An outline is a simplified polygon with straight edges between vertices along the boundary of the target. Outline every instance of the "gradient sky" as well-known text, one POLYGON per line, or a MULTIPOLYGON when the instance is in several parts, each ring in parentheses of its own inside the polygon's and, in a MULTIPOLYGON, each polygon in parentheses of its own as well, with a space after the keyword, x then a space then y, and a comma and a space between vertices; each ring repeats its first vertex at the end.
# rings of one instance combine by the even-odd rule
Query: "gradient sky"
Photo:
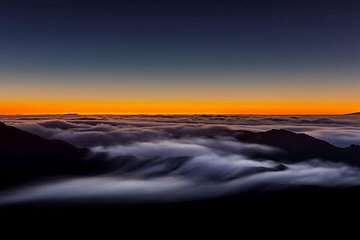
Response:
POLYGON ((91 0, 83 1, 37 0, 19 1, 13 0, 0 2, 0 114, 63 113, 75 112, 80 113, 245 113, 272 114, 307 113, 311 114, 360 112, 360 1, 317 1, 253 0, 241 1, 131 1, 91 0))

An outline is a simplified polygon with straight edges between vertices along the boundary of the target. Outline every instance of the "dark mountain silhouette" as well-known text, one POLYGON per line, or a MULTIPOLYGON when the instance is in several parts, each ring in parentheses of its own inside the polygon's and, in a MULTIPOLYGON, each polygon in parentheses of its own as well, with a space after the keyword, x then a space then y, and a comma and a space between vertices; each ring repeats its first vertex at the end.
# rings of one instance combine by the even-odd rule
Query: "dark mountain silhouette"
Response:
POLYGON ((285 130, 276 130, 274 129, 269 131, 256 133, 245 131, 240 131, 236 134, 236 138, 240 141, 245 142, 271 146, 283 150, 275 153, 258 153, 253 157, 271 159, 286 162, 297 162, 317 158, 330 161, 347 163, 353 165, 360 166, 360 146, 356 145, 352 145, 346 148, 340 148, 332 145, 326 142, 307 135, 302 133, 298 134, 285 130))
MULTIPOLYGON (((31 179, 47 176, 77 174, 92 174, 109 170, 112 166, 120 170, 126 169, 131 166, 139 168, 135 161, 131 161, 131 156, 126 157, 121 161, 104 161, 104 155, 98 155, 90 159, 86 159, 90 150, 84 148, 80 149, 72 146, 64 141, 56 140, 48 140, 35 135, 4 124, 0 123, 0 188, 31 179), (119 164, 125 164, 125 167, 118 167, 119 164)), ((347 163, 356 166, 360 166, 360 146, 354 145, 347 148, 339 148, 321 140, 312 137, 305 134, 298 134, 283 130, 271 130, 266 132, 260 132, 256 133, 247 131, 237 131, 232 133, 239 141, 271 146, 280 149, 280 151, 272 152, 245 153, 254 158, 261 159, 270 159, 285 163, 302 161, 316 158, 330 161, 347 163)), ((170 171, 177 168, 186 161, 186 158, 179 158, 178 161, 171 161, 171 164, 165 168, 170 171)), ((151 164, 151 162, 146 162, 142 164, 151 164)))
POLYGON ((350 113, 345 115, 351 115, 349 116, 354 115, 359 115, 360 117, 360 112, 353 112, 355 113, 350 113))
MULTIPOLYGON (((139 216, 162 216, 166 219, 176 216, 180 219, 185 219, 178 216, 202 216, 213 221, 215 215, 224 220, 231 213, 240 216, 247 221, 253 218, 256 224, 259 220, 258 216, 268 216, 267 223, 272 220, 272 216, 283 215, 285 220, 292 216, 307 217, 315 212, 320 216, 328 214, 332 217, 336 214, 340 214, 359 211, 358 204, 360 197, 358 186, 344 189, 328 188, 313 186, 302 186, 298 188, 267 191, 265 185, 246 193, 204 200, 164 204, 135 204, 125 205, 110 201, 103 206, 98 207, 99 203, 95 201, 84 201, 69 203, 56 202, 54 206, 46 202, 35 202, 21 206, 10 206, 2 210, 2 216, 11 217, 18 219, 25 216, 40 216, 44 219, 50 219, 54 216, 62 216, 66 217, 81 216, 76 220, 93 220, 97 215, 103 219, 110 216, 116 217, 120 216, 127 221, 134 217, 138 223, 139 216)), ((0 123, 0 188, 40 177, 59 175, 82 174, 93 174, 99 171, 107 171, 109 166, 103 163, 102 156, 86 160, 89 150, 76 148, 63 141, 53 140, 47 140, 40 137, 0 123)), ((348 163, 359 166, 360 147, 353 145, 347 148, 338 148, 328 143, 303 134, 297 134, 283 130, 273 130, 265 132, 256 133, 245 131, 235 132, 235 136, 240 141, 251 143, 262 144, 280 148, 283 152, 264 154, 255 157, 262 158, 269 158, 285 162, 292 162, 306 160, 310 158, 320 158, 328 160, 348 163)), ((180 158, 168 165, 167 171, 172 171, 188 159, 180 158)), ((131 168, 133 164, 131 157, 117 162, 131 168)), ((273 171, 280 171, 287 166, 280 165, 273 171)), ((260 169, 250 169, 256 171, 260 169)))
POLYGON ((24 181, 33 178, 53 175, 76 174, 85 173, 91 170, 95 170, 96 167, 100 167, 99 163, 92 160, 85 160, 89 150, 76 148, 65 142, 58 140, 47 140, 32 134, 4 124, 0 122, 0 187, 2 187, 24 181))

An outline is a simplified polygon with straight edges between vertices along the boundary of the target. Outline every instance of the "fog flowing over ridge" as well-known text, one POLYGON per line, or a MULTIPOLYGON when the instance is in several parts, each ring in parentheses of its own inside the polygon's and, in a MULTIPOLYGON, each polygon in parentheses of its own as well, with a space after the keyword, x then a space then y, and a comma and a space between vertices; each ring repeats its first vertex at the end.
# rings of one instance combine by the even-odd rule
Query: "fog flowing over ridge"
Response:
POLYGON ((223 196, 252 191, 268 191, 272 189, 295 188, 299 186, 348 187, 360 185, 360 172, 358 167, 341 162, 332 162, 327 159, 309 159, 299 162, 286 162, 254 156, 273 154, 280 154, 285 150, 267 145, 238 141, 237 136, 247 131, 266 131, 274 128, 285 129, 300 133, 305 133, 343 147, 360 143, 360 117, 356 116, 215 116, 208 115, 186 116, 94 116, 61 115, 57 116, 0 116, 0 121, 48 139, 60 139, 78 147, 88 147, 91 151, 88 158, 101 156, 101 160, 111 166, 109 170, 100 174, 85 176, 57 176, 37 179, 30 183, 4 190, 0 198, 0 204, 5 205, 40 201, 55 202, 61 200, 73 201, 92 200, 111 202, 164 202, 183 201, 223 196))
POLYGON ((298 133, 304 133, 309 135, 326 141, 336 146, 342 147, 346 147, 352 144, 360 144, 360 115, 354 115, 310 116, 289 116, 233 115, 127 115, 96 115, 92 116, 70 115, 54 115, 20 116, 0 116, 0 120, 8 124, 41 136, 50 139, 59 139, 67 141, 75 146, 84 147, 94 147, 100 145, 110 145, 120 143, 124 143, 142 141, 149 141, 176 137, 179 134, 192 136, 209 134, 215 136, 220 133, 221 135, 223 129, 235 129, 254 131, 264 131, 272 129, 284 129, 298 133))

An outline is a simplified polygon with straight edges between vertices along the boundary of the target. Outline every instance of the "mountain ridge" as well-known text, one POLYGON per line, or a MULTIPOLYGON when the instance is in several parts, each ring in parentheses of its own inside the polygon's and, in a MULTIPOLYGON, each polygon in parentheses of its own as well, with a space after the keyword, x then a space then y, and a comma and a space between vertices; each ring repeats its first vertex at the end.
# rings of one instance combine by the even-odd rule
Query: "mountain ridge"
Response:
POLYGON ((0 188, 6 186, 14 184, 35 178, 40 177, 58 175, 81 174, 85 173, 91 169, 95 168, 97 164, 93 161, 89 160, 85 160, 89 153, 89 150, 85 148, 77 148, 64 141, 58 140, 48 140, 38 136, 5 124, 0 122, 0 188))
POLYGON ((255 133, 246 131, 241 133, 236 136, 237 140, 244 142, 265 145, 281 149, 283 152, 264 154, 266 153, 259 154, 255 157, 262 158, 260 157, 267 158, 284 162, 298 162, 313 159, 320 159, 329 161, 346 163, 351 165, 360 166, 360 146, 354 144, 348 147, 344 148, 337 147, 323 140, 315 138, 303 133, 294 133, 290 131, 282 129, 273 129, 268 131, 255 133))
POLYGON ((354 113, 349 113, 344 115, 351 115, 349 116, 354 115, 360 115, 360 112, 352 112, 354 113))
MULTIPOLYGON (((41 137, 13 127, 0 123, 0 188, 5 186, 35 178, 49 176, 79 174, 92 174, 106 170, 118 161, 104 161, 105 155, 100 155, 87 159, 90 150, 85 148, 77 148, 61 140, 48 140, 41 137)), ((295 133, 281 129, 274 129, 264 132, 235 131, 233 137, 241 142, 264 145, 283 150, 277 151, 250 153, 244 153, 252 158, 262 160, 273 160, 282 163, 293 163, 315 159, 348 164, 353 166, 360 167, 360 146, 356 145, 352 145, 346 148, 340 148, 323 141, 302 133, 295 133)))

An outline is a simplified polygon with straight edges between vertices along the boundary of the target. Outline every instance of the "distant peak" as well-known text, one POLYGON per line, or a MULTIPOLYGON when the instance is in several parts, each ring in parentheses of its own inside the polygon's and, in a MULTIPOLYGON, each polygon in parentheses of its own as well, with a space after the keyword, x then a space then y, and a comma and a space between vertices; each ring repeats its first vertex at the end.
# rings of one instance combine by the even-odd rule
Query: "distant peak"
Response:
POLYGON ((355 112, 353 113, 349 113, 344 115, 360 115, 360 112, 355 112))
POLYGON ((69 113, 65 114, 62 115, 66 116, 77 116, 80 114, 74 113, 69 113))
POLYGON ((1 122, 0 123, 0 127, 7 127, 7 125, 5 123, 1 122))
POLYGON ((360 148, 360 145, 354 144, 352 144, 348 147, 351 148, 360 148))
POLYGON ((272 129, 266 132, 271 133, 287 133, 290 134, 288 133, 294 134, 296 134, 292 132, 284 129, 272 129))

